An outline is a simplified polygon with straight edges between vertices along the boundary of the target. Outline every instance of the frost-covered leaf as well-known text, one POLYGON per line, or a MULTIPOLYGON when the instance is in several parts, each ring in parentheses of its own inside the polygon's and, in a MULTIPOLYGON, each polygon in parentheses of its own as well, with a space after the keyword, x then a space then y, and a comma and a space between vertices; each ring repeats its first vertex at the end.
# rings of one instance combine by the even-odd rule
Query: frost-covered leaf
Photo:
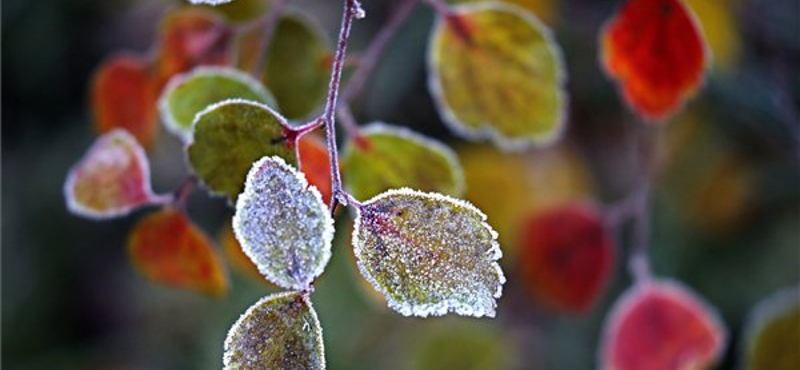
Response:
MULTIPOLYGON (((298 153, 300 161, 300 170, 306 175, 308 182, 319 190, 325 203, 329 204, 331 197, 331 186, 330 158, 325 143, 320 139, 312 135, 304 135, 299 139, 298 146, 298 153)), ((340 163, 341 171, 344 171, 344 165, 340 163)))
MULTIPOLYGON (((277 24, 267 51, 265 67, 262 73, 262 80, 276 98, 282 113, 291 119, 299 119, 307 116, 320 107, 327 95, 331 64, 331 55, 328 47, 329 43, 323 31, 310 17, 295 11, 284 15, 277 24)), ((252 71, 257 55, 251 52, 262 49, 252 46, 260 43, 260 34, 260 29, 240 40, 240 49, 246 53, 241 59, 243 69, 252 71)))
POLYGON ((248 277, 271 286, 262 276, 257 267, 249 257, 244 252, 234 233, 231 223, 226 223, 220 233, 219 237, 225 258, 232 269, 248 277))
POLYGON ((192 124, 196 114, 210 105, 227 99, 238 98, 263 103, 272 107, 276 106, 274 98, 259 82, 245 73, 230 67, 198 67, 190 72, 174 76, 163 91, 159 103, 159 108, 162 119, 167 129, 187 142, 191 140, 192 130, 192 124))
POLYGON ((142 274, 155 282, 183 289, 188 289, 215 296, 222 296, 227 292, 228 286, 227 275, 212 243, 206 235, 186 218, 182 212, 171 208, 166 208, 141 219, 131 232, 128 242, 128 250, 133 263, 142 274))
POLYGON ((115 56, 104 62, 96 72, 91 83, 91 105, 94 126, 97 132, 103 134, 115 129, 125 129, 135 137, 143 146, 151 146, 158 132, 157 116, 155 106, 158 93, 155 78, 146 62, 138 56, 123 54, 115 56))
POLYGON ((233 99, 214 104, 201 112, 195 117, 193 138, 187 149, 189 162, 194 172, 213 193, 225 195, 231 200, 235 200, 244 187, 244 180, 253 163, 264 156, 277 155, 293 165, 297 164, 296 139, 291 128, 282 116, 267 106, 256 102, 233 99))
POLYGON ((744 335, 745 343, 743 347, 745 358, 743 370, 793 370, 800 369, 800 352, 797 347, 800 342, 800 287, 793 287, 777 292, 758 304, 750 314, 744 335))
POLYGON ((690 10, 679 0, 627 0, 615 17, 606 25, 601 37, 601 63, 607 74, 617 82, 620 92, 634 112, 649 121, 662 121, 680 109, 684 102, 695 94, 703 82, 705 70, 709 59, 705 40, 690 10))
POLYGON ((317 315, 307 295, 301 292, 277 293, 263 298, 248 309, 237 321, 230 330, 224 344, 224 370, 325 370, 325 362, 322 332, 317 315))
POLYGON ((387 190, 395 188, 408 187, 423 191, 433 191, 457 197, 463 195, 464 181, 462 169, 454 152, 440 142, 430 139, 405 128, 375 122, 361 130, 359 137, 349 142, 342 155, 342 163, 348 168, 354 169, 345 176, 344 180, 347 188, 356 199, 367 199, 387 190))
POLYGON ((726 331, 714 310, 688 289, 673 281, 642 281, 627 291, 615 304, 606 320, 599 356, 600 364, 599 368, 603 370, 690 370, 707 369, 720 358, 726 344, 726 331))
POLYGON ((199 7, 183 7, 171 12, 164 18, 159 34, 160 47, 158 55, 158 69, 162 87, 173 75, 188 71, 199 65, 224 65, 228 63, 228 52, 232 41, 233 33, 232 29, 212 10, 199 7))
POLYGON ((497 233, 487 224, 485 215, 469 203, 434 193, 425 193, 408 189, 386 191, 359 206, 352 240, 360 271, 369 282, 386 297, 390 307, 404 315, 429 316, 454 312, 460 315, 480 317, 485 316, 493 317, 505 278, 497 261, 502 254, 496 241, 497 233))
POLYGON ((122 129, 116 129, 98 138, 81 160, 70 171, 64 186, 64 192, 69 210, 75 214, 91 218, 107 218, 125 215, 136 208, 157 200, 158 196, 154 195, 151 189, 149 163, 144 151, 135 138, 122 129))
POLYGON ((536 297, 558 308, 575 313, 583 313, 590 309, 604 290, 613 271, 615 254, 613 239, 606 229, 600 214, 594 207, 580 203, 571 203, 541 212, 535 212, 524 221, 522 229, 520 271, 523 283, 529 288, 536 297))
POLYGON ((322 273, 330 257, 331 242, 333 237, 333 221, 325 204, 316 188, 308 184, 304 176, 288 165, 279 157, 265 157, 254 164, 248 174, 244 192, 240 196, 236 204, 236 212, 233 219, 233 225, 236 236, 244 251, 258 267, 260 272, 272 282, 282 287, 290 289, 307 289, 310 283, 322 273))
POLYGON ((490 139, 501 148, 517 150, 536 144, 552 143, 564 129, 567 101, 565 89, 566 78, 561 54, 548 28, 541 24, 535 16, 517 7, 496 3, 477 3, 455 7, 453 16, 438 19, 430 39, 428 54, 429 88, 444 122, 456 133, 471 139, 490 139))

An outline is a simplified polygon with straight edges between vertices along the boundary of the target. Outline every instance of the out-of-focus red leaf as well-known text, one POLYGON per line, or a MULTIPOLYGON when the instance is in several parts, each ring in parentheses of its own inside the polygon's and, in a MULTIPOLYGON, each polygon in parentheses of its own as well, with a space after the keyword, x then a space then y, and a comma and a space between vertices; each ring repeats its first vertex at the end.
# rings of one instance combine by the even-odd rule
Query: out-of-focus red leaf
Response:
POLYGON ((102 134, 117 128, 123 128, 133 135, 144 147, 149 147, 153 142, 156 136, 158 128, 156 107, 157 89, 151 69, 145 61, 135 55, 121 54, 115 56, 104 62, 96 72, 92 81, 91 90, 91 105, 94 121, 94 126, 97 132, 102 134))
POLYGON ((587 311, 602 293, 613 270, 615 251, 611 236, 606 231, 599 213, 591 206, 575 203, 532 214, 525 223, 521 240, 521 263, 520 270, 524 282, 535 296, 549 304, 570 312, 579 313, 587 311))
POLYGON ((167 15, 162 24, 160 32, 160 49, 158 58, 159 72, 159 86, 161 87, 175 74, 185 72, 199 65, 224 65, 228 63, 230 46, 233 39, 233 31, 224 21, 221 17, 209 9, 191 7, 189 8, 181 8, 167 15))
POLYGON ((125 215, 134 209, 157 199, 150 187, 149 163, 143 149, 129 133, 121 129, 116 129, 97 139, 90 149, 76 166, 72 168, 65 183, 64 190, 68 208, 73 213, 92 218, 105 218, 125 215))
POLYGON ((222 264, 209 239, 179 211, 171 208, 167 208, 149 215, 138 223, 130 234, 128 242, 129 253, 133 263, 141 273, 156 282, 179 288, 191 290, 215 296, 222 296, 227 292, 228 286, 227 275, 223 268, 222 264))
POLYGON ((700 370, 709 368, 721 355, 726 342, 726 332, 716 315, 709 306, 687 289, 674 282, 643 281, 639 283, 627 292, 618 300, 607 319, 600 356, 601 369, 610 370, 700 370))
POLYGON ((685 100, 691 97, 702 84, 707 63, 707 50, 706 42, 691 11, 679 0, 628 0, 606 27, 601 37, 602 64, 609 75, 618 82, 622 95, 635 112, 645 119, 651 121, 662 121, 680 108, 685 100))
POLYGON ((331 194, 330 163, 330 158, 325 145, 319 138, 312 135, 303 135, 298 142, 298 149, 300 161, 300 169, 306 176, 309 183, 317 187, 322 196, 323 200, 326 204, 330 202, 331 194))

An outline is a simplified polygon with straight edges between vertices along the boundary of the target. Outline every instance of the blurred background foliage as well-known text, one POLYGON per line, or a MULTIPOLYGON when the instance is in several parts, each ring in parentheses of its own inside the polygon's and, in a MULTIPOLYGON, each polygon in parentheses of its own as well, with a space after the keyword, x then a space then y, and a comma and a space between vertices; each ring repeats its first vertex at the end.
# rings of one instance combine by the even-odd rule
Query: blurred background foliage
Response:
MULTIPOLYGON (((219 369, 226 330, 248 306, 275 288, 232 269, 232 289, 226 298, 215 299, 151 284, 135 272, 126 255, 126 232, 147 209, 122 220, 96 223, 67 214, 61 189, 67 171, 93 140, 87 104, 91 73, 107 55, 123 50, 147 52, 164 10, 184 4, 177 0, 9 0, 2 2, 2 327, 2 366, 7 369, 127 370, 132 369, 219 369)), ((593 369, 602 321, 615 298, 630 282, 623 259, 617 262, 610 287, 591 311, 580 316, 554 311, 529 295, 523 280, 517 278, 520 224, 528 214, 577 198, 605 205, 623 198, 632 187, 636 167, 635 120, 620 101, 613 84, 602 75, 597 62, 597 32, 622 2, 614 0, 513 0, 536 13, 552 27, 565 55, 569 79, 570 115, 567 137, 554 147, 512 155, 500 153, 488 144, 460 142, 442 125, 426 89, 425 52, 433 18, 430 9, 420 6, 398 34, 353 108, 360 123, 379 120, 408 127, 453 145, 466 169, 467 198, 488 213, 490 222, 500 231, 505 256, 502 262, 509 278, 496 320, 449 317, 424 319, 402 317, 390 311, 358 274, 349 244, 349 216, 340 217, 331 264, 318 283, 314 299, 323 326, 329 369, 566 369, 593 369)), ((751 307, 772 292, 800 282, 800 129, 797 112, 800 105, 800 3, 792 0, 687 0, 699 17, 714 54, 713 69, 701 94, 662 129, 653 211, 652 260, 656 274, 682 280, 719 309, 733 339, 718 369, 737 368, 742 327, 751 307)), ((161 193, 173 190, 187 173, 178 139, 162 134, 149 154, 153 167, 154 188, 161 193)), ((196 191, 188 204, 191 217, 210 235, 216 237, 232 213, 223 202, 196 191)), ((363 0, 369 17, 355 24, 351 51, 361 50, 384 22, 393 0, 363 0)), ((339 26, 340 0, 297 0, 292 5, 314 16, 332 39, 339 26)), ((618 237, 618 256, 627 255, 627 240, 618 237)), ((232 15, 233 19, 248 19, 247 10, 232 15)))

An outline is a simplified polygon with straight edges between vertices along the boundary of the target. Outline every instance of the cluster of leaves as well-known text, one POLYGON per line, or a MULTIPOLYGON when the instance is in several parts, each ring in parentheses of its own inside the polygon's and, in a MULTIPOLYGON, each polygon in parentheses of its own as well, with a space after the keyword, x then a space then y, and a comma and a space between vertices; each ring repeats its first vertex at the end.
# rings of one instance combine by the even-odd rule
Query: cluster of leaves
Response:
MULTIPOLYGON (((339 158, 333 119, 350 23, 364 12, 356 0, 345 0, 342 29, 335 56, 312 18, 296 11, 282 12, 280 0, 256 19, 235 27, 211 9, 200 7, 181 8, 167 15, 160 29, 157 52, 152 59, 124 53, 103 63, 93 81, 92 107, 99 138, 66 179, 65 193, 70 211, 91 218, 120 217, 148 204, 162 208, 137 223, 128 241, 131 259, 143 274, 157 282, 220 296, 228 289, 227 274, 210 241, 188 218, 184 203, 196 180, 212 195, 224 197, 236 209, 231 225, 224 230, 223 244, 230 261, 288 291, 260 299, 235 322, 225 341, 225 369, 293 368, 324 369, 325 363, 320 324, 311 302, 314 281, 323 273, 330 258, 337 204, 354 208, 353 247, 360 273, 397 313, 424 317, 452 313, 474 317, 495 316, 505 278, 498 262, 502 254, 497 234, 478 207, 456 198, 468 195, 463 167, 455 153, 440 142, 389 123, 372 123, 349 133, 339 158), (158 121, 185 144, 186 159, 193 176, 172 195, 157 195, 151 189, 146 151, 157 135, 158 121), (324 125, 327 144, 313 132, 324 125)), ((567 78, 562 54, 549 28, 531 11, 542 12, 538 1, 472 2, 451 6, 439 0, 427 0, 438 13, 427 48, 428 86, 442 120, 454 134, 467 140, 488 140, 512 159, 515 152, 548 146, 558 141, 567 124, 567 78)), ((662 125, 700 89, 711 58, 705 38, 691 10, 680 0, 627 0, 602 30, 600 63, 634 114, 650 124, 662 125)), ((706 368, 717 360, 726 346, 726 331, 712 307, 678 281, 652 277, 642 245, 629 260, 637 279, 609 313, 598 359, 602 369, 676 370, 706 368)), ((504 246, 518 246, 520 273, 533 295, 552 307, 577 314, 590 310, 604 292, 618 258, 609 220, 602 208, 584 201, 550 205, 531 212, 525 201, 510 198, 510 219, 521 219, 523 234, 500 236, 504 246)), ((791 336, 765 323, 754 330, 756 339, 791 336)), ((761 369, 764 355, 758 341, 751 345, 753 369, 761 369)), ((500 160, 491 162, 514 173, 519 163, 500 160)), ((632 205, 647 207, 637 188, 632 205)), ((218 6, 226 1, 192 0, 218 6)), ((506 187, 518 191, 519 181, 506 187)))

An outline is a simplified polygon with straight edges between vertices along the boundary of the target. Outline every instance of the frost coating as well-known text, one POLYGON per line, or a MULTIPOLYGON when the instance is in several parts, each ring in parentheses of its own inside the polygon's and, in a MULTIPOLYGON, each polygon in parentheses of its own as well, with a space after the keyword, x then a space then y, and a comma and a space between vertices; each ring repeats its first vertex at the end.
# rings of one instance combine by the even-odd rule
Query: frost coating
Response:
POLYGON ((322 332, 317 315, 308 297, 301 292, 277 293, 263 298, 248 309, 231 328, 225 341, 223 362, 225 370, 325 370, 324 348, 322 338, 322 332))
POLYGON ((440 142, 424 136, 406 128, 378 122, 365 126, 361 131, 362 142, 352 140, 345 149, 341 159, 345 168, 355 168, 359 170, 349 172, 345 179, 345 186, 356 199, 367 199, 393 188, 408 187, 424 191, 431 191, 459 197, 464 193, 465 183, 462 167, 454 151, 440 142))
POLYGON ((148 160, 143 149, 134 137, 123 129, 115 129, 98 138, 81 160, 70 170, 63 189, 69 211, 77 215, 95 219, 102 219, 122 216, 145 204, 162 200, 160 196, 153 194, 150 185, 150 172, 148 160))
POLYGON ((322 273, 331 255, 331 243, 334 231, 333 221, 317 189, 307 183, 305 176, 288 165, 278 156, 263 158, 254 164, 247 177, 244 192, 239 196, 233 221, 234 232, 244 251, 256 265, 261 273, 275 284, 290 289, 307 289, 310 283, 322 273))
POLYGON ((162 121, 168 130, 186 142, 191 141, 193 120, 196 114, 212 104, 228 99, 235 98, 246 99, 260 102, 275 107, 275 101, 270 92, 259 82, 249 75, 234 68, 226 67, 209 67, 199 67, 189 72, 177 75, 170 79, 159 100, 158 106, 162 121))
POLYGON ((502 295, 502 288, 505 278, 497 260, 503 255, 496 240, 497 234, 486 222, 486 216, 471 204, 436 193, 426 193, 405 188, 387 191, 371 199, 359 207, 353 234, 353 244, 360 271, 371 284, 386 297, 390 307, 402 314, 424 317, 430 315, 437 316, 452 312, 466 316, 485 316, 494 317, 498 298, 502 295))

